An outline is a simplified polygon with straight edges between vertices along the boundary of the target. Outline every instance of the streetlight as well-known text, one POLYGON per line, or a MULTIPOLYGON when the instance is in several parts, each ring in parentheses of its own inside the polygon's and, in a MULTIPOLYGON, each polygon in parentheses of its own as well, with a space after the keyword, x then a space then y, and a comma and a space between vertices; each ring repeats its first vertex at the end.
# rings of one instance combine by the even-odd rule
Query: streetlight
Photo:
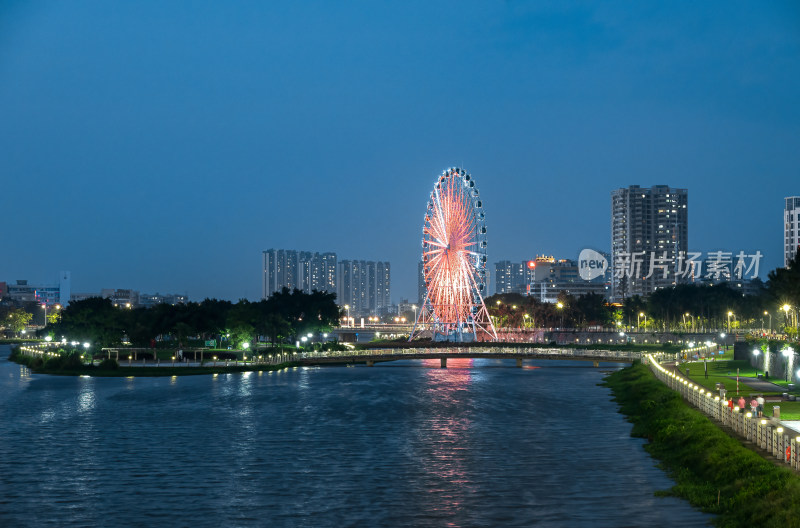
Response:
POLYGON ((47 324, 47 304, 43 302, 42 307, 44 310, 44 323, 43 328, 46 328, 47 324))
POLYGON ((560 324, 560 328, 563 328, 563 308, 564 306, 562 302, 558 302, 557 305, 556 305, 560 313, 560 319, 561 323, 560 324))
POLYGON ((731 328, 730 317, 734 315, 732 311, 728 311, 727 313, 728 323, 728 328, 727 330, 729 334, 731 332, 731 328))
POLYGON ((637 331, 639 331, 641 330, 640 323, 640 317, 643 317, 645 326, 646 328, 646 314, 643 312, 639 312, 639 314, 637 314, 637 331))
POLYGON ((753 352, 752 352, 756 359, 756 366, 755 364, 756 370, 756 377, 758 377, 758 355, 760 354, 760 350, 758 349, 754 349, 753 352))
POLYGON ((412 308, 414 312, 414 320, 416 324, 417 318, 417 305, 412 305, 412 308))
POLYGON ((345 307, 347 315, 347 319, 345 320, 349 320, 350 319, 349 312, 350 307, 349 304, 346 304, 345 307))

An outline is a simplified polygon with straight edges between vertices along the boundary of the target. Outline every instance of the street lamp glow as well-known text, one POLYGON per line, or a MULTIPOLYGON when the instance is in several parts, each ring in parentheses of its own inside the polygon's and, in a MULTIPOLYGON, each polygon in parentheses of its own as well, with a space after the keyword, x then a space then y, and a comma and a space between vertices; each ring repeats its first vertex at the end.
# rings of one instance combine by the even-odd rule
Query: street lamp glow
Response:
POLYGON ((557 308, 562 309, 564 305, 562 304, 564 303, 558 302, 557 304, 557 308))
POLYGON ((83 345, 84 348, 87 349, 90 347, 90 343, 86 342, 84 342, 83 345))
POLYGON ((49 335, 45 337, 45 341, 49 343, 50 342, 52 341, 52 336, 49 335))
POLYGON ((242 343, 244 344, 242 345, 245 350, 249 348, 250 344, 249 342, 244 342, 246 343, 242 343))

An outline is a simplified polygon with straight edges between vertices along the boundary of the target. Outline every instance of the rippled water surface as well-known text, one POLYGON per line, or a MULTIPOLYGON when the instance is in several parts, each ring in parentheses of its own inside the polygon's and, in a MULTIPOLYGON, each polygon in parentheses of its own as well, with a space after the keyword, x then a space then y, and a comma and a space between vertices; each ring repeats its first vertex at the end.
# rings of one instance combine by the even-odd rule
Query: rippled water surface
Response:
POLYGON ((604 371, 580 363, 532 362, 522 369, 501 360, 448 360, 448 369, 439 369, 439 362, 398 362, 366 367, 299 368, 280 372, 170 378, 79 378, 36 375, 6 360, 8 347, 0 349, 0 526, 682 526, 706 526, 710 519, 676 498, 655 498, 653 492, 672 485, 642 448, 642 441, 629 437, 631 427, 618 412, 607 388, 597 386, 604 371))

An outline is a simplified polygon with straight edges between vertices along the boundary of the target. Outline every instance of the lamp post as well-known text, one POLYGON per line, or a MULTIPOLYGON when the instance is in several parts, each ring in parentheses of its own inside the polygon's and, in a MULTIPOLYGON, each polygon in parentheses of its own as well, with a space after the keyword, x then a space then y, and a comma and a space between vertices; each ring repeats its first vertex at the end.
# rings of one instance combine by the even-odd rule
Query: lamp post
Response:
POLYGON ((563 328, 563 307, 564 307, 563 303, 559 302, 557 303, 557 307, 560 313, 560 328, 563 328))
POLYGON ((349 321, 350 317, 349 315, 349 311, 350 307, 349 304, 347 304, 343 307, 345 307, 347 315, 346 321, 349 321))
POLYGON ((641 331, 640 319, 638 318, 642 317, 644 320, 644 324, 646 328, 646 315, 644 312, 640 312, 637 316, 637 332, 641 331))
POLYGON ((44 323, 43 328, 46 328, 47 324, 47 306, 46 302, 42 304, 42 308, 44 309, 44 323))
POLYGON ((730 319, 733 314, 733 312, 732 311, 728 311, 727 314, 727 331, 730 335, 731 330, 731 326, 730 319))
POLYGON ((417 318, 417 305, 412 305, 412 308, 414 312, 414 321, 416 324, 417 318))
POLYGON ((755 363, 756 371, 756 379, 758 376, 758 357, 760 353, 760 350, 758 349, 754 349, 753 352, 752 352, 756 359, 756 365, 755 363))

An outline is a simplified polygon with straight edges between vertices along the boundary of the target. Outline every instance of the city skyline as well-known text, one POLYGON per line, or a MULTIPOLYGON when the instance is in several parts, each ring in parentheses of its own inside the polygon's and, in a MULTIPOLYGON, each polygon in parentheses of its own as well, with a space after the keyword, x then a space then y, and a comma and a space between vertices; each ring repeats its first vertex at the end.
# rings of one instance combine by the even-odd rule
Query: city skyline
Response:
POLYGON ((800 137, 800 11, 790 2, 753 7, 713 3, 690 6, 571 5, 491 6, 473 3, 438 6, 317 6, 311 15, 300 6, 205 6, 13 4, 0 8, 0 79, 0 102, 6 110, 0 126, 0 165, 8 217, 21 227, 3 238, 7 256, 0 265, 1 279, 51 283, 60 269, 72 271, 73 291, 99 291, 103 288, 188 292, 191 298, 260 299, 259 253, 266 247, 328 248, 338 254, 392 263, 392 302, 416 297, 421 228, 431 180, 446 167, 463 166, 475 175, 485 205, 489 261, 520 261, 543 254, 572 259, 585 246, 609 251, 608 193, 623 186, 668 184, 692 193, 690 250, 763 252, 762 274, 783 264, 783 206, 785 197, 797 196, 800 137))

